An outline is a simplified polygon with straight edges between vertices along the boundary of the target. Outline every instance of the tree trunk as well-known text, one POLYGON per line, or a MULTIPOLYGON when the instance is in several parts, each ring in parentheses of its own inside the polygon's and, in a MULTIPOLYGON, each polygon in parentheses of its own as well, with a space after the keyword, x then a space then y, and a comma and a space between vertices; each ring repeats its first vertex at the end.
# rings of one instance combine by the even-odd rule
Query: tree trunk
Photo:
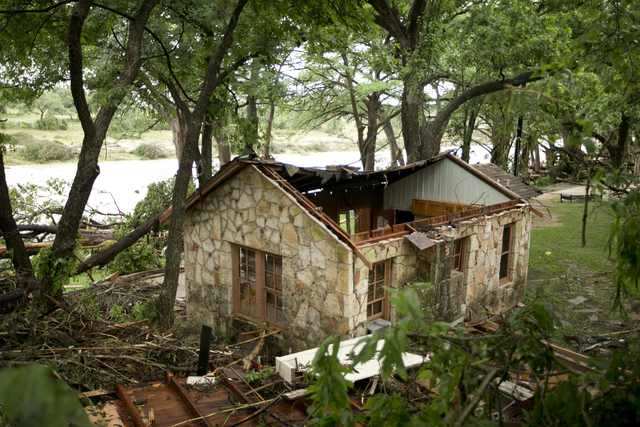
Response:
POLYGON ((185 143, 184 148, 176 176, 172 201, 172 209, 165 255, 166 259, 164 281, 158 301, 158 322, 161 327, 168 328, 172 326, 174 321, 174 307, 178 284, 183 248, 183 229, 185 213, 185 202, 191 177, 192 165, 199 134, 200 123, 195 122, 192 117, 187 123, 185 143))
POLYGON ((634 138, 635 143, 633 146, 632 156, 633 166, 633 175, 640 178, 640 131, 635 133, 634 138))
POLYGON ((554 167, 556 164, 557 159, 555 151, 553 142, 549 141, 549 148, 545 147, 544 146, 545 156, 545 165, 547 169, 548 170, 554 167))
POLYGON ((342 51, 341 56, 345 70, 344 75, 346 87, 348 91, 351 110, 351 115, 356 125, 357 139, 357 143, 364 171, 367 170, 368 165, 367 160, 368 155, 366 151, 365 126, 362 121, 358 104, 358 95, 353 83, 353 77, 351 73, 351 67, 346 53, 342 51))
POLYGON ((176 158, 180 161, 184 149, 185 139, 185 124, 182 115, 178 110, 176 117, 171 120, 170 124, 172 132, 172 140, 175 148, 176 158))
MULTIPOLYGON (((456 110, 467 102, 477 97, 503 90, 513 86, 520 86, 530 81, 540 80, 540 77, 532 77, 533 72, 525 72, 511 78, 493 81, 478 84, 463 91, 447 103, 445 107, 438 112, 435 118, 420 126, 418 140, 420 144, 419 148, 413 150, 419 157, 413 160, 427 159, 438 154, 440 150, 440 144, 452 115, 456 110)), ((424 97, 424 87, 420 87, 420 92, 415 95, 424 97)), ((404 120, 403 122, 403 134, 404 132, 404 120)))
POLYGON ((365 171, 373 171, 375 168, 375 159, 378 125, 378 121, 380 105, 378 93, 373 93, 368 96, 366 101, 367 113, 367 130, 363 145, 360 150, 363 166, 365 171))
POLYGON ((271 156, 272 131, 273 124, 275 113, 275 106, 276 108, 275 99, 271 96, 269 104, 269 110, 266 127, 265 134, 265 142, 264 144, 263 157, 268 160, 271 156))
POLYGON ((421 153, 424 151, 426 142, 422 140, 423 135, 421 131, 425 124, 424 109, 425 100, 424 91, 424 87, 417 81, 415 76, 411 75, 404 79, 403 84, 403 89, 401 101, 401 122, 403 138, 408 162, 414 162, 422 159, 421 153))
POLYGON ((211 96, 220 83, 220 73, 225 56, 233 44, 233 35, 241 14, 248 0, 238 0, 226 27, 222 39, 209 59, 204 79, 193 112, 189 112, 187 104, 182 100, 175 87, 169 86, 174 99, 179 99, 180 108, 184 114, 186 126, 186 134, 183 154, 180 160, 174 186, 172 202, 172 209, 165 255, 166 263, 162 289, 157 304, 158 324, 166 328, 172 327, 174 320, 174 305, 178 284, 183 244, 183 227, 185 215, 185 201, 191 177, 191 170, 193 161, 198 150, 199 133, 209 105, 211 96))
POLYGON ((535 136, 529 133, 527 133, 524 139, 524 143, 521 147, 521 154, 519 164, 519 176, 528 177, 529 173, 530 160, 532 156, 532 148, 534 141, 535 136))
POLYGON ((383 121, 383 128, 387 141, 388 141, 391 155, 391 166, 404 166, 405 164, 404 157, 401 149, 399 148, 393 127, 390 119, 385 120, 383 117, 379 119, 383 121))
POLYGON ((230 147, 225 135, 224 128, 224 121, 221 119, 216 119, 213 124, 213 132, 216 142, 220 167, 227 163, 231 160, 231 152, 230 147))
POLYGON ((620 122, 618 126, 618 131, 617 138, 612 138, 615 142, 610 142, 607 146, 612 166, 617 169, 624 168, 627 150, 627 143, 630 127, 630 117, 624 113, 622 113, 620 122))
POLYGON ((513 175, 518 176, 520 171, 521 153, 522 140, 523 128, 523 116, 519 114, 517 121, 515 141, 515 145, 513 165, 513 175))
POLYGON ((16 275, 17 283, 20 288, 27 289, 31 288, 36 282, 33 272, 32 265, 16 223, 13 216, 12 208, 5 174, 3 154, 2 148, 0 146, 0 230, 5 240, 7 248, 10 252, 12 261, 16 275))
POLYGON ((592 173, 591 168, 589 168, 586 180, 585 195, 582 220, 581 240, 581 244, 583 248, 585 247, 587 242, 586 239, 586 234, 588 215, 588 209, 590 193, 591 177, 592 173))
MULTIPOLYGON (((90 11, 90 1, 81 0, 74 7, 70 15, 68 34, 68 45, 70 86, 73 100, 84 134, 76 172, 65 206, 58 225, 58 230, 52 248, 53 255, 50 260, 69 259, 73 256, 77 232, 94 183, 99 173, 98 163, 100 152, 110 124, 119 106, 140 70, 143 39, 146 23, 158 0, 144 0, 129 25, 128 38, 126 49, 125 62, 106 100, 99 110, 94 121, 91 115, 84 88, 82 38, 84 23, 90 11)), ((49 276, 43 280, 44 291, 55 297, 62 296, 62 287, 53 282, 53 277, 56 273, 54 265, 49 265, 49 276)))
POLYGON ((469 107, 466 112, 464 128, 463 134, 462 155, 462 160, 469 164, 470 158, 470 153, 473 134, 475 129, 478 112, 478 109, 474 107, 469 107))
POLYGON ((538 141, 534 141, 533 144, 533 167, 535 172, 538 173, 541 171, 542 167, 541 162, 540 149, 540 145, 538 141))
POLYGON ((249 95, 247 98, 247 119, 249 128, 246 135, 244 143, 244 154, 255 152, 255 147, 257 147, 259 139, 259 122, 257 104, 257 98, 253 95, 249 95))
POLYGON ((213 123, 211 119, 207 118, 203 124, 202 128, 201 145, 201 163, 200 168, 201 172, 199 178, 198 176, 200 187, 209 179, 210 179, 213 173, 212 156, 213 123))

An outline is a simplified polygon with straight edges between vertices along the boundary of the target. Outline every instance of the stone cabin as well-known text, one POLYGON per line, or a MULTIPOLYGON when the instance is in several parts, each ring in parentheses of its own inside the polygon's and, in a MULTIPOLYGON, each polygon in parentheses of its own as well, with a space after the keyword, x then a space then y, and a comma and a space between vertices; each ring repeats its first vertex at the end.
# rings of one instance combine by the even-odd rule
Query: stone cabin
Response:
POLYGON ((187 314, 194 321, 207 324, 221 332, 228 331, 235 318, 282 327, 290 345, 294 350, 316 345, 328 335, 354 336, 366 333, 367 329, 395 318, 395 310, 389 299, 390 291, 417 282, 429 282, 433 290, 425 303, 431 307, 435 317, 450 321, 464 317, 473 319, 512 308, 521 300, 527 277, 532 209, 525 196, 518 193, 447 152, 431 159, 396 168, 372 172, 360 172, 342 166, 322 169, 300 167, 276 162, 237 158, 226 165, 188 199, 184 231, 187 314))

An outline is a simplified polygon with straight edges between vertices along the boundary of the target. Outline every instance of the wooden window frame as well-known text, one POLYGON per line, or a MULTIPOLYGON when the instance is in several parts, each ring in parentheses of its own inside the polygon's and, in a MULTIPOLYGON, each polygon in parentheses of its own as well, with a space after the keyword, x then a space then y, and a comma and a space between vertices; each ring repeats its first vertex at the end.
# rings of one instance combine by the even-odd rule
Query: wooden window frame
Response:
POLYGON ((512 280, 512 271, 513 251, 515 232, 516 223, 513 222, 508 224, 503 225, 502 230, 501 243, 501 247, 499 257, 498 272, 499 284, 509 284, 512 280), (504 234, 507 229, 509 230, 508 248, 505 251, 504 244, 504 234), (502 260, 506 255, 506 276, 501 276, 503 262, 502 260))
POLYGON ((374 263, 369 271, 369 278, 367 286, 367 299, 366 308, 367 320, 370 321, 378 319, 382 319, 389 320, 390 311, 389 308, 388 293, 387 289, 390 285, 391 281, 392 259, 386 260, 374 263), (381 301, 382 307, 382 311, 369 316, 369 307, 381 301), (381 280, 375 277, 376 266, 383 265, 384 269, 381 280), (369 298, 369 289, 372 284, 372 273, 373 275, 374 287, 373 291, 374 299, 370 301, 369 298), (375 286, 379 286, 382 285, 382 297, 378 298, 375 298, 376 290, 375 286))
POLYGON ((265 308, 266 312, 265 319, 276 324, 280 324, 286 321, 284 317, 285 310, 284 299, 283 279, 282 275, 283 267, 283 260, 282 256, 266 252, 263 251, 265 263, 265 281, 264 285, 265 299, 265 308), (274 302, 274 319, 269 319, 269 295, 272 295, 274 302), (276 312, 279 308, 282 313, 282 319, 278 319, 276 312), (274 262, 270 272, 270 256, 274 262), (278 308, 278 301, 282 304, 278 308))
POLYGON ((469 237, 467 236, 455 240, 454 243, 453 263, 452 270, 461 272, 466 273, 467 269, 468 253, 469 241, 469 237))
POLYGON ((266 295, 268 291, 266 272, 266 261, 267 255, 280 258, 281 262, 280 273, 280 281, 281 287, 280 292, 283 303, 282 307, 284 312, 284 298, 282 274, 283 274, 283 259, 281 255, 270 253, 246 246, 236 244, 232 244, 232 314, 254 318, 255 320, 264 321, 272 324, 279 325, 275 320, 268 319, 267 310, 267 300, 266 295), (241 291, 240 274, 241 260, 240 253, 241 249, 255 252, 256 298, 256 307, 255 316, 250 316, 242 311, 241 302, 241 291))

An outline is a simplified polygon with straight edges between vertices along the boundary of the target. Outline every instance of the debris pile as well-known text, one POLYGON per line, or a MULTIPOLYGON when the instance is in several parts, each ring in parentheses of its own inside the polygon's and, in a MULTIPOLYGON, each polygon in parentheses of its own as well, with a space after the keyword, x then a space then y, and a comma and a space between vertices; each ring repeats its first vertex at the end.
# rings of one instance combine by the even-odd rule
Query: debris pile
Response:
MULTIPOLYGON (((198 339, 189 335, 189 331, 176 330, 167 332, 157 332, 148 319, 134 319, 134 311, 139 309, 141 317, 145 314, 143 310, 159 292, 159 284, 147 279, 154 276, 149 272, 121 278, 111 278, 88 288, 68 293, 65 303, 58 303, 50 313, 40 314, 28 307, 2 317, 0 329, 0 367, 34 363, 48 364, 70 385, 78 390, 92 390, 97 388, 112 387, 116 384, 133 384, 159 378, 167 370, 178 372, 192 371, 198 359, 198 339)), ((211 350, 211 360, 224 365, 233 359, 233 351, 211 350)))

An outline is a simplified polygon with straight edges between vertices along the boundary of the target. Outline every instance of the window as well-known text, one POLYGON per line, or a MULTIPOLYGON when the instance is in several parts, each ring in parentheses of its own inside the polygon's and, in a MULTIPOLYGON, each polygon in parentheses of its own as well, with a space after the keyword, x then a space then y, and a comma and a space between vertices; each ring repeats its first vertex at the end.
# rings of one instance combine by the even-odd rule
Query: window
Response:
POLYGON ((265 282, 266 304, 267 320, 277 323, 281 323, 285 321, 284 310, 284 305, 282 285, 282 257, 267 253, 265 255, 265 282))
POLYGON ((256 251, 243 247, 239 247, 239 283, 240 305, 242 313, 255 318, 258 314, 255 312, 257 299, 256 260, 256 251))
POLYGON ((467 254, 468 242, 468 237, 455 240, 454 245, 454 255, 453 269, 457 271, 464 272, 466 269, 467 254))
POLYGON ((510 267, 513 238, 514 224, 512 223, 510 224, 504 225, 503 230, 501 252, 500 260, 499 277, 500 281, 503 282, 509 281, 511 277, 510 267))
POLYGON ((233 256, 234 270, 234 312, 242 314, 255 319, 265 320, 276 323, 281 323, 285 322, 282 277, 282 257, 274 254, 263 252, 240 246, 234 246, 233 256))
POLYGON ((385 288, 388 284, 388 279, 390 271, 390 260, 374 263, 369 272, 367 307, 367 318, 370 320, 387 317, 387 312, 386 293, 385 288))

